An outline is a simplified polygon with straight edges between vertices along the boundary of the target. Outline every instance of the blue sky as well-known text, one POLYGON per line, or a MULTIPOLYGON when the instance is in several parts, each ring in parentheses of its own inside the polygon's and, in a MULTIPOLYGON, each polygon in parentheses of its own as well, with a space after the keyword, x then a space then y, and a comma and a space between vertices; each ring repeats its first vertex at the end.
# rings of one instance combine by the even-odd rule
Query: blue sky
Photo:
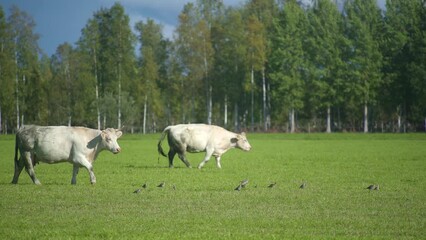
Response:
MULTIPOLYGON (((21 11, 25 11, 32 16, 36 23, 35 32, 40 35, 39 44, 40 48, 49 56, 55 53, 57 46, 65 42, 73 44, 78 40, 81 34, 81 30, 94 13, 103 7, 108 9, 116 2, 120 2, 129 16, 132 30, 136 22, 150 18, 163 25, 164 37, 171 38, 178 20, 178 16, 186 3, 196 1, 194 0, 124 0, 120 1, 114 0, 0 0, 0 4, 8 17, 11 5, 17 5, 21 11)), ((235 6, 243 2, 242 0, 224 0, 225 5, 230 5, 235 6)))
MULTIPOLYGON (((171 39, 178 20, 178 16, 186 3, 191 2, 195 2, 195 0, 123 0, 119 1, 115 0, 0 0, 0 6, 1 4, 8 17, 11 5, 15 5, 32 16, 36 23, 35 32, 40 35, 39 44, 40 48, 49 56, 55 53, 57 47, 61 44, 65 42, 73 44, 78 40, 81 34, 81 30, 94 13, 103 7, 108 9, 116 2, 120 2, 129 16, 132 30, 136 22, 150 18, 163 25, 163 35, 171 39)), ((237 6, 247 1, 245 0, 224 0, 225 5, 237 6)), ((379 6, 383 7, 385 0, 378 0, 379 6)))

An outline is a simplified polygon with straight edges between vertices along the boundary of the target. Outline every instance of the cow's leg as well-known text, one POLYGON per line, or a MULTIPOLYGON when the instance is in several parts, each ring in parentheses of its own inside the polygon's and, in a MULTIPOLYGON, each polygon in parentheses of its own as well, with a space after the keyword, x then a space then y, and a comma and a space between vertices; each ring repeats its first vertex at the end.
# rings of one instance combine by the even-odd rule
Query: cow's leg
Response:
POLYGON ((211 157, 213 153, 213 150, 211 149, 206 149, 206 154, 202 162, 198 165, 198 169, 200 169, 208 162, 211 157))
POLYGON ((71 182, 72 185, 75 185, 77 181, 76 177, 77 177, 79 170, 80 166, 77 164, 73 164, 73 174, 71 182))
POLYGON ((92 164, 84 157, 82 157, 79 159, 74 161, 74 164, 80 165, 84 167, 88 170, 90 178, 91 185, 96 183, 96 178, 94 173, 92 164))
POLYGON ((169 164, 169 168, 173 168, 174 167, 173 165, 173 161, 175 154, 176 156, 176 151, 174 151, 171 147, 168 153, 169 164))
POLYGON ((18 183, 18 179, 24 167, 24 159, 23 161, 20 157, 18 161, 15 161, 15 169, 14 176, 12 182, 13 184, 17 184, 18 183))
POLYGON ((40 181, 36 177, 33 165, 33 160, 32 162, 31 157, 35 157, 29 152, 25 152, 23 155, 23 157, 25 161, 25 168, 27 172, 31 178, 34 184, 39 185, 41 185, 40 181))
POLYGON ((215 157, 216 159, 216 163, 218 168, 221 169, 221 163, 220 162, 221 156, 217 156, 215 157))
POLYGON ((179 153, 178 155, 179 157, 184 163, 188 168, 192 168, 192 167, 186 157, 185 153, 179 153))

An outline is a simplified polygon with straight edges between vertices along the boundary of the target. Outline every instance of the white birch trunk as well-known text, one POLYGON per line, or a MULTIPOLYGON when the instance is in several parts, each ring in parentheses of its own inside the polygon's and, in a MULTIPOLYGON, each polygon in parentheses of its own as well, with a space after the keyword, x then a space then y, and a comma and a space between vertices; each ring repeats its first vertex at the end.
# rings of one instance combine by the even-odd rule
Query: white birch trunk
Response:
POLYGON ((95 86, 96 101, 97 113, 97 127, 99 131, 101 128, 101 115, 100 111, 99 94, 99 85, 97 71, 97 63, 96 54, 96 50, 97 49, 93 48, 93 52, 94 68, 95 86))
MULTIPOLYGON (((22 127, 25 123, 24 122, 25 119, 24 118, 24 113, 23 112, 19 113, 21 114, 21 118, 20 123, 22 127)), ((23 78, 23 86, 25 86, 26 78, 24 73, 23 78)), ((24 103, 24 100, 23 101, 24 103)))
POLYGON ((146 127, 147 111, 147 96, 146 94, 144 101, 144 106, 143 121, 143 134, 146 134, 146 127))
POLYGON ((368 133, 368 110, 367 103, 365 103, 364 106, 364 133, 368 133))
POLYGON ((295 132, 295 111, 293 107, 290 112, 290 132, 293 133, 295 132))
POLYGON ((262 68, 262 82, 263 100, 263 115, 264 127, 264 131, 268 131, 267 111, 267 107, 266 90, 266 83, 265 72, 265 68, 262 68))
POLYGON ((398 123, 397 127, 398 126, 397 132, 401 132, 401 117, 399 114, 398 116, 397 125, 398 123))
POLYGON ((238 112, 238 105, 239 104, 235 103, 234 108, 234 128, 236 131, 239 130, 238 127, 238 117, 239 119, 238 112))
POLYGON ((251 69, 251 124, 250 128, 253 133, 254 130, 254 68, 252 64, 251 69))
POLYGON ((67 92, 68 102, 68 107, 67 105, 68 111, 68 127, 70 127, 72 122, 72 112, 71 107, 72 109, 71 102, 71 84, 69 68, 69 63, 66 63, 65 67, 65 71, 64 73, 66 77, 67 92))
POLYGON ((212 87, 213 86, 209 85, 208 102, 208 124, 211 125, 212 123, 212 87))
POLYGON ((271 93, 270 88, 270 84, 268 81, 267 86, 267 122, 268 130, 271 126, 271 118, 270 114, 271 108, 271 104, 270 100, 271 98, 270 91, 271 93))
POLYGON ((184 82, 182 77, 181 79, 181 85, 180 83, 181 87, 180 91, 181 93, 181 103, 180 107, 181 111, 181 122, 184 123, 185 123, 186 118, 185 111, 185 100, 184 95, 185 97, 184 90, 184 82))
POLYGON ((225 129, 227 127, 228 117, 228 107, 227 96, 225 93, 224 106, 224 125, 225 129))
POLYGON ((97 113, 97 127, 99 131, 101 128, 101 117, 100 113, 99 98, 99 90, 97 81, 96 79, 96 84, 95 89, 96 97, 97 113))
POLYGON ((121 63, 119 63, 118 66, 118 129, 121 129, 121 63))
POLYGON ((329 105, 327 108, 327 124, 326 131, 327 133, 331 133, 331 110, 329 105))
POLYGON ((2 128, 2 115, 1 102, 0 105, 0 135, 3 129, 2 128))
POLYGON ((19 129, 20 125, 20 113, 19 96, 19 84, 18 67, 18 62, 17 51, 15 51, 15 60, 16 70, 15 81, 16 89, 15 87, 16 100, 15 98, 16 104, 16 124, 16 129, 19 129))

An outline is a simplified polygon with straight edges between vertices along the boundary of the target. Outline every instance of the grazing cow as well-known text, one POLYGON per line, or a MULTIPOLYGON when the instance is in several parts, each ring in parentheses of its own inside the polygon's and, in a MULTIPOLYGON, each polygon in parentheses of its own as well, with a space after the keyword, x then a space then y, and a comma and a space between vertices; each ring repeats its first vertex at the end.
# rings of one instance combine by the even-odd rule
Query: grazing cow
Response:
POLYGON ((12 183, 16 184, 24 165, 27 172, 35 184, 41 184, 37 178, 34 171, 34 166, 39 162, 53 163, 66 162, 73 164, 73 174, 71 184, 76 184, 76 177, 80 167, 85 167, 89 172, 91 184, 96 183, 96 178, 93 171, 93 164, 99 153, 104 150, 108 150, 115 154, 119 153, 121 150, 116 140, 122 135, 122 131, 111 128, 103 130, 98 130, 81 127, 51 126, 40 126, 28 125, 20 128, 16 134, 15 155, 15 171, 12 183), (18 148, 20 153, 20 157, 18 161, 18 148))
POLYGON ((166 135, 168 136, 168 141, 170 149, 168 153, 169 163, 169 167, 173 167, 173 159, 177 152, 180 159, 184 162, 187 167, 191 167, 191 166, 186 157, 186 152, 194 153, 197 152, 206 152, 204 159, 198 166, 200 170, 204 165, 210 159, 212 155, 216 158, 217 167, 221 169, 220 158, 221 160, 221 155, 231 148, 238 148, 248 152, 251 148, 244 132, 240 134, 231 132, 219 126, 200 124, 181 124, 179 125, 169 126, 165 128, 158 143, 158 152, 163 156, 167 157, 162 148, 161 144, 166 135))

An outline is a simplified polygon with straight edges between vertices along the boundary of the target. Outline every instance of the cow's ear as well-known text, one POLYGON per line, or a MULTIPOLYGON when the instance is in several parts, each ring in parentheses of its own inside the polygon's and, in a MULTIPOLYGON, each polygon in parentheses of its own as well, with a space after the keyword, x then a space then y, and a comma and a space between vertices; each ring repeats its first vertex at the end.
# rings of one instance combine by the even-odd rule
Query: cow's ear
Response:
POLYGON ((116 132, 117 139, 118 137, 119 139, 122 135, 122 131, 121 131, 117 129, 116 132))
POLYGON ((101 136, 104 140, 107 134, 105 130, 102 130, 101 132, 101 136))
POLYGON ((234 143, 238 142, 238 138, 231 138, 231 143, 234 143))
POLYGON ((242 135, 244 137, 247 135, 245 134, 247 133, 243 132, 239 135, 242 135))

